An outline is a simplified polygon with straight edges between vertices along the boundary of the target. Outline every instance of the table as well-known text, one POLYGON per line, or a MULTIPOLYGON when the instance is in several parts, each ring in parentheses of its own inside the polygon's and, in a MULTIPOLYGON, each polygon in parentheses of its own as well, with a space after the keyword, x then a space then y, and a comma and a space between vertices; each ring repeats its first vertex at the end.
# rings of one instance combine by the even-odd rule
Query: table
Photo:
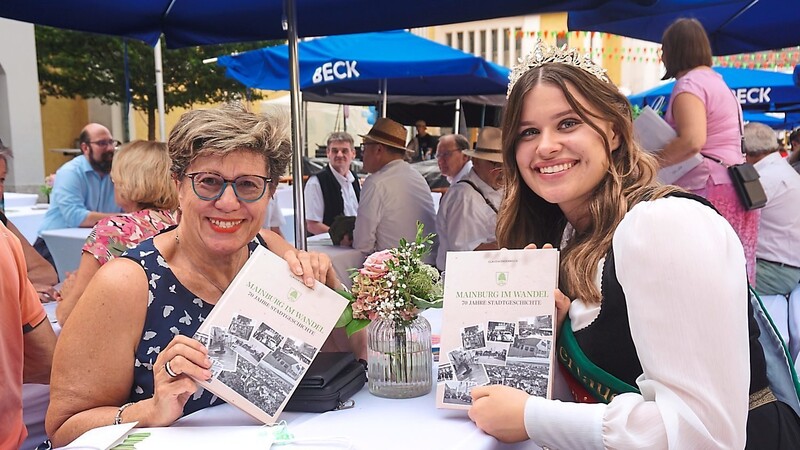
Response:
POLYGON ((361 268, 366 257, 361 252, 350 247, 334 246, 327 232, 322 234, 313 236, 307 239, 307 247, 308 251, 313 251, 327 254, 330 258, 338 277, 343 284, 350 288, 352 284, 351 282, 349 269, 357 268, 361 268))
POLYGON ((33 206, 13 207, 6 206, 5 212, 7 217, 20 231, 27 240, 33 245, 38 235, 38 231, 41 226, 45 215, 49 206, 48 204, 37 204, 33 206))
POLYGON ((36 205, 38 198, 38 194, 18 193, 8 192, 3 193, 3 197, 5 208, 30 207, 36 205))
POLYGON ((93 228, 65 228, 42 231, 41 235, 48 247, 55 263, 58 274, 60 280, 65 280, 67 273, 77 270, 79 265, 82 252, 82 248, 86 239, 93 228))
MULTIPOLYGON (((348 448, 342 445, 303 444, 302 439, 344 438, 350 442, 351 448, 359 450, 374 449, 390 450, 427 449, 495 449, 502 450, 539 448, 529 442, 511 445, 501 443, 480 431, 468 418, 466 411, 435 409, 435 389, 428 395, 412 399, 395 400, 381 398, 371 395, 366 386, 353 397, 356 405, 351 409, 321 413, 307 413, 285 412, 278 417, 287 422, 289 431, 299 443, 280 447, 294 449, 348 448)), ((259 425, 257 421, 234 407, 226 404, 202 410, 178 420, 172 427, 230 426, 259 425)))

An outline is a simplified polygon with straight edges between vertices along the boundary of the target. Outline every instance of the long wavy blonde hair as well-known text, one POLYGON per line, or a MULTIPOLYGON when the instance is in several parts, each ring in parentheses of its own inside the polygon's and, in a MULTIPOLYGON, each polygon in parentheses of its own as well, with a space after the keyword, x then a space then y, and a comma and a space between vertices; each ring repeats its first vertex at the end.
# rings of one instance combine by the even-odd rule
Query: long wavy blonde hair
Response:
POLYGON ((581 119, 601 136, 610 164, 606 175, 593 191, 589 203, 590 224, 584 229, 575 233, 561 250, 560 289, 571 298, 580 298, 587 302, 600 302, 600 293, 594 281, 598 263, 608 252, 614 231, 630 207, 644 198, 657 198, 678 189, 672 186, 661 186, 656 180, 657 164, 654 158, 642 150, 634 140, 630 104, 613 83, 605 82, 577 67, 559 63, 550 63, 530 69, 516 82, 509 96, 502 119, 504 167, 506 186, 504 201, 498 215, 497 234, 499 246, 509 248, 521 248, 532 242, 540 247, 547 243, 559 246, 568 221, 557 204, 549 203, 530 189, 521 176, 516 160, 520 118, 523 107, 533 108, 537 106, 524 103, 526 93, 542 83, 560 88, 570 106, 581 119), (597 124, 602 121, 608 121, 619 138, 620 146, 612 152, 608 137, 597 124), (578 102, 573 91, 590 103, 585 106, 578 102))

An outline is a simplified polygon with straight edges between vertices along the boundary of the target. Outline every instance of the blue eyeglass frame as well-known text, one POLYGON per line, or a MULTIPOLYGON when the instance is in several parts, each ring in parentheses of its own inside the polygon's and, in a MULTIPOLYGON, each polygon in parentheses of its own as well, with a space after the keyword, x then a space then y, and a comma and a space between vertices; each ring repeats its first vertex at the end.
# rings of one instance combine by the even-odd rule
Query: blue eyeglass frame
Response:
POLYGON ((188 173, 184 175, 191 179, 193 191, 198 198, 207 201, 213 201, 218 199, 222 196, 229 185, 231 186, 237 199, 242 202, 247 203, 252 203, 262 199, 267 189, 268 184, 272 182, 272 179, 268 177, 257 175, 242 175, 232 180, 227 179, 216 173, 203 171, 205 172, 200 172, 188 173), (236 188, 236 180, 243 177, 255 177, 261 179, 265 182, 262 192, 256 199, 245 199, 240 196, 236 188), (195 177, 198 175, 213 175, 218 177, 224 181, 222 187, 217 195, 213 197, 202 196, 197 192, 195 184, 195 177))

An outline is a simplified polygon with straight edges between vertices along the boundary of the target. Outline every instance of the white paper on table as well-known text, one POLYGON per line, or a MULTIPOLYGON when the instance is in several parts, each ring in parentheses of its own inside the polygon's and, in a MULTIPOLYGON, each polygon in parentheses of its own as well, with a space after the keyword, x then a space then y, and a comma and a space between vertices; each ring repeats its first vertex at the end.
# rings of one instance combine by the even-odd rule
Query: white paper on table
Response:
POLYGON ((105 426, 88 430, 63 449, 89 449, 106 450, 121 443, 129 433, 139 422, 131 422, 122 424, 105 426))
POLYGON ((676 137, 674 129, 653 110, 649 105, 642 109, 640 115, 633 121, 635 138, 640 145, 648 152, 654 153, 664 148, 667 143, 676 137))

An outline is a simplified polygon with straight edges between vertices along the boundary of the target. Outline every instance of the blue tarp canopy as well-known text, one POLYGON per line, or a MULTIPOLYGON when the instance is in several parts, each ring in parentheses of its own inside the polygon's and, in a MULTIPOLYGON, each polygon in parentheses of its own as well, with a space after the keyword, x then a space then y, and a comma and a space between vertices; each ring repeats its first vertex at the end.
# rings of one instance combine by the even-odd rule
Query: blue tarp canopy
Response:
POLYGON ((757 122, 765 124, 776 130, 790 130, 796 128, 800 123, 800 113, 765 113, 745 111, 744 114, 744 120, 747 122, 757 122))
MULTIPOLYGON (((792 74, 762 70, 750 69, 725 68, 715 67, 715 71, 721 74, 727 85, 732 90, 739 100, 743 109, 755 111, 777 111, 790 110, 800 106, 800 88, 794 84, 792 74)), ((658 99, 663 97, 663 102, 666 107, 675 82, 670 82, 651 89, 628 97, 632 104, 642 106, 648 105, 653 106, 658 104, 658 99)))
MULTIPOLYGON (((163 32, 168 46, 172 48, 230 42, 239 42, 286 38, 284 3, 291 0, 58 0, 1 0, 0 5, 0 17, 62 28, 135 38, 153 45, 163 32)), ((406 0, 402 2, 391 0, 303 0, 293 2, 297 20, 297 35, 303 37, 410 28, 540 13, 594 8, 610 1, 627 5, 652 3, 657 0, 504 0, 500 2, 451 0, 406 0)))
MULTIPOLYGON (((475 56, 404 31, 388 31, 325 37, 299 43, 299 71, 300 87, 305 100, 349 104, 373 104, 379 97, 384 79, 390 101, 407 96, 423 97, 428 100, 487 95, 504 96, 507 89, 509 69, 475 56)), ((226 74, 249 87, 273 90, 289 90, 288 51, 286 44, 246 52, 231 56, 220 56, 217 63, 226 68, 226 74)))
POLYGON ((570 12, 568 22, 569 30, 606 32, 659 43, 665 30, 676 18, 689 17, 698 19, 704 26, 709 36, 714 56, 754 52, 800 45, 800 3, 796 0, 741 0, 735 1, 713 0, 660 0, 651 5, 626 5, 619 3, 609 2, 590 11, 570 12))

